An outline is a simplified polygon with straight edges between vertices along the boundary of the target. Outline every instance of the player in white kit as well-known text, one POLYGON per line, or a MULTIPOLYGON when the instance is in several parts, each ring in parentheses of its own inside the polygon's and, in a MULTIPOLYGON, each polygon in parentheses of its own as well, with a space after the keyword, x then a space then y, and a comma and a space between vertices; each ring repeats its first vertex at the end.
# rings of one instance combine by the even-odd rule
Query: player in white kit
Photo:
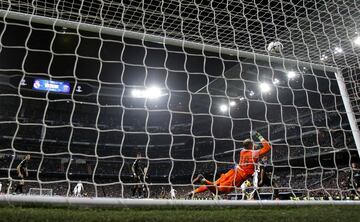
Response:
POLYGON ((81 192, 84 190, 83 185, 81 181, 79 181, 76 186, 75 186, 73 191, 74 195, 74 196, 79 197, 81 196, 81 192))
POLYGON ((249 197, 249 199, 252 200, 254 199, 254 195, 255 193, 259 194, 257 193, 258 189, 258 181, 259 167, 257 166, 255 166, 255 170, 253 176, 252 174, 253 178, 252 182, 253 188, 254 189, 250 192, 249 197))
POLYGON ((170 193, 171 199, 176 199, 176 195, 177 191, 175 189, 171 188, 170 193))

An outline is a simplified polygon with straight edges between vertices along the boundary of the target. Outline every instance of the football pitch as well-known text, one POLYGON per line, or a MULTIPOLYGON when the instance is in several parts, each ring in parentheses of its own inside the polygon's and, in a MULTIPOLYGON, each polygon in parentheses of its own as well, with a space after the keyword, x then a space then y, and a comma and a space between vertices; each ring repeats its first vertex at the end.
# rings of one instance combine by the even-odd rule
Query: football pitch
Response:
POLYGON ((42 207, 16 207, 6 206, 0 208, 0 221, 25 221, 29 222, 36 221, 73 221, 80 222, 84 221, 88 222, 97 221, 134 221, 138 222, 145 221, 179 221, 183 222, 194 221, 263 221, 269 222, 290 221, 298 222, 303 221, 360 221, 360 206, 321 206, 289 207, 240 207, 222 208, 218 207, 198 208, 181 207, 151 208, 123 208, 105 209, 83 208, 68 208, 60 207, 56 208, 42 207))

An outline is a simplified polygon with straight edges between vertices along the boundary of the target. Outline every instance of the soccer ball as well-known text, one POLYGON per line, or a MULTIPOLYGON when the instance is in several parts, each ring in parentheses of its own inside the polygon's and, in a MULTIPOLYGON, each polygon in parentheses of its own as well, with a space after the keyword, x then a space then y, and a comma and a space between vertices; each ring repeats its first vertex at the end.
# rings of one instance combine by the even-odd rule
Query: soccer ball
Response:
POLYGON ((281 53, 283 49, 283 46, 281 42, 277 41, 273 42, 271 42, 267 47, 267 51, 270 53, 281 53))

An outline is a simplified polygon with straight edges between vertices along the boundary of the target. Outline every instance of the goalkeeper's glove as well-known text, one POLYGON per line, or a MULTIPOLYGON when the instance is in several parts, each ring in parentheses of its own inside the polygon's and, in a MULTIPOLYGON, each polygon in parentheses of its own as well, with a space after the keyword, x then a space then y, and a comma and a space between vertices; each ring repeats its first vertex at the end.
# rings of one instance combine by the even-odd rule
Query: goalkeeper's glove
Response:
POLYGON ((258 132, 256 132, 254 136, 256 137, 254 138, 256 138, 260 141, 264 139, 264 137, 258 132))

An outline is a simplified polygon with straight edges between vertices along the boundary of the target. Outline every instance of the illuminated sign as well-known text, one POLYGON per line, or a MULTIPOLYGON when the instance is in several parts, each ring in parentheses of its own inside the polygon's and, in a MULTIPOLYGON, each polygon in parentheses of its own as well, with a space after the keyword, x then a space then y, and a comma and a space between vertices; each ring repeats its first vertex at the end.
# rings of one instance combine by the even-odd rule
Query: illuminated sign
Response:
POLYGON ((68 82, 54 81, 52 80, 36 79, 33 84, 33 89, 36 90, 46 91, 62 93, 69 93, 70 91, 70 85, 68 82))

